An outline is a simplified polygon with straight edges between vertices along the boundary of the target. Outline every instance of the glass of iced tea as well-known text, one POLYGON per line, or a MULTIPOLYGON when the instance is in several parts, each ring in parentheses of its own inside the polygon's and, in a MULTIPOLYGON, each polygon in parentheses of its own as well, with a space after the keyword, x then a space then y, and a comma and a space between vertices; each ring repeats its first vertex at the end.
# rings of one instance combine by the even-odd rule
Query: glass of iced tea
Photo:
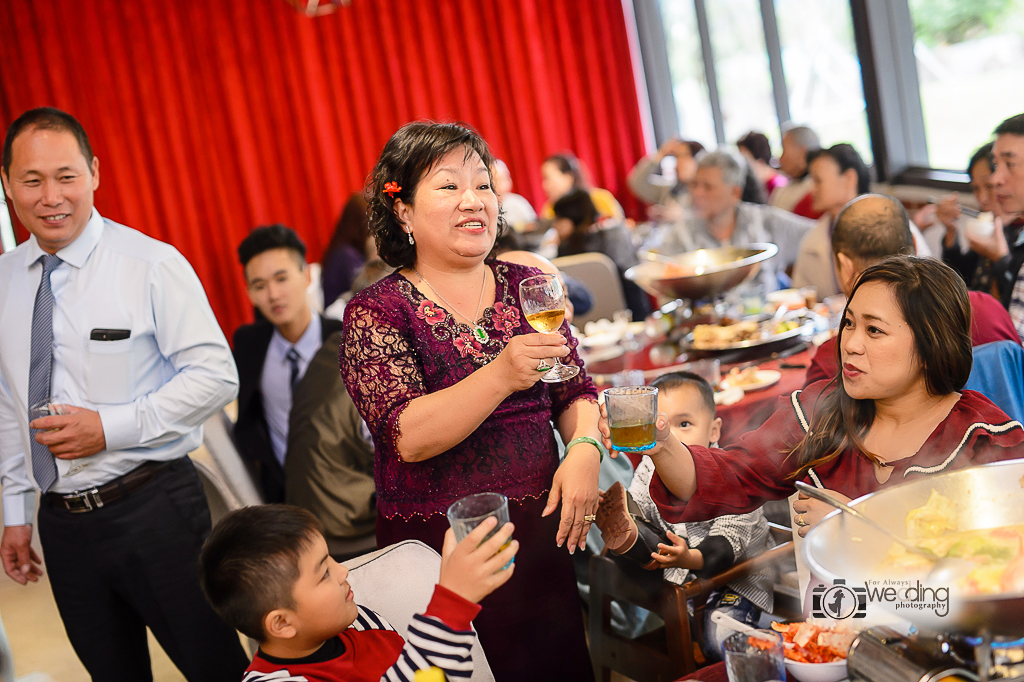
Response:
POLYGON ((612 444, 615 450, 627 452, 640 452, 651 449, 655 445, 658 388, 644 386, 628 386, 607 389, 603 392, 612 444))
MULTIPOLYGON (((548 274, 543 274, 525 279, 520 284, 520 303, 528 323, 537 331, 543 333, 553 333, 559 331, 565 316, 565 293, 557 276, 548 274)), ((562 382, 577 376, 580 371, 578 367, 561 363, 558 358, 554 358, 554 366, 547 368, 542 364, 537 370, 549 369, 540 379, 547 383, 562 382)))

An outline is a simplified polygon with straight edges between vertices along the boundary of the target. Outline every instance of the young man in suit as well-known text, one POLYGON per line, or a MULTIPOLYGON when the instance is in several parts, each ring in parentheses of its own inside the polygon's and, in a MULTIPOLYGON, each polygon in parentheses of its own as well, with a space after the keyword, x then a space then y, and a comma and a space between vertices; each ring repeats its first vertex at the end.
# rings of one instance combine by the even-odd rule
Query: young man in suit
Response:
POLYGON ((332 556, 346 558, 375 549, 375 490, 373 478, 373 447, 367 430, 348 395, 337 366, 342 322, 313 313, 305 296, 311 277, 305 258, 306 247, 295 232, 281 224, 255 228, 237 249, 244 270, 250 300, 265 319, 238 329, 234 335, 234 354, 240 377, 238 417, 233 434, 243 457, 254 464, 266 503, 285 502, 310 510, 321 522, 332 556))

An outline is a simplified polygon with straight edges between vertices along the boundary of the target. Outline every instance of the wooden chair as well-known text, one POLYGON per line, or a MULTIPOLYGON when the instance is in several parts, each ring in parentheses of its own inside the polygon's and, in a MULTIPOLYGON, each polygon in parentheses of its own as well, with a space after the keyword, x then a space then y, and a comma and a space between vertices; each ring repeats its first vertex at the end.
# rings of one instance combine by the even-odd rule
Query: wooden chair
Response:
MULTIPOLYGON (((703 641, 703 622, 707 599, 713 591, 744 576, 770 566, 776 566, 794 556, 793 542, 788 540, 759 556, 743 562, 709 579, 696 579, 682 586, 663 580, 646 580, 610 556, 592 556, 589 567, 590 585, 589 640, 592 661, 598 682, 610 682, 612 669, 638 682, 670 682, 695 671, 705 661, 697 643, 703 641), (627 602, 656 613, 665 621, 665 627, 631 641, 611 630, 611 600, 627 602), (691 630, 687 600, 694 602, 694 626, 691 630)), ((800 618, 799 596, 796 591, 776 584, 774 614, 792 618, 800 618)), ((791 537, 791 530, 771 524, 773 534, 791 537)), ((658 574, 637 569, 653 578, 658 574)))

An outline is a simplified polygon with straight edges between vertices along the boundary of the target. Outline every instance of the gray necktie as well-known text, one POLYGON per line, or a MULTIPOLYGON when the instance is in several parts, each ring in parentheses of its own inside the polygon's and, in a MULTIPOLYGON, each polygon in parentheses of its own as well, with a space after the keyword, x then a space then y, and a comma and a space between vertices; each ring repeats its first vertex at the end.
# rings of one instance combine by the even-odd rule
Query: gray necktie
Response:
MULTIPOLYGON (((45 254, 40 258, 43 270, 34 305, 31 330, 31 343, 28 394, 28 402, 30 406, 49 400, 51 388, 51 375, 53 355, 53 312, 54 300, 50 280, 51 272, 62 262, 58 256, 45 254)), ((57 480, 57 470, 54 457, 47 447, 31 439, 31 453, 34 477, 41 490, 45 493, 57 480)))
POLYGON ((300 355, 293 346, 286 354, 286 358, 290 364, 290 385, 293 395, 295 386, 299 378, 299 365, 300 355))

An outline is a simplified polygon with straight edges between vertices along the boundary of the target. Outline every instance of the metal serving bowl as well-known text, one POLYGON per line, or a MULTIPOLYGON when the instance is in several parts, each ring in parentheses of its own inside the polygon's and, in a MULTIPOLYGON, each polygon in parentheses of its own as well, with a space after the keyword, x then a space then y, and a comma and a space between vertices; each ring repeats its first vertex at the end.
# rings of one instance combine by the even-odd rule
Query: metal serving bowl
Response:
MULTIPOLYGON (((1024 523, 1024 458, 995 463, 924 477, 862 497, 852 503, 856 508, 899 536, 905 537, 905 519, 909 511, 925 505, 933 489, 955 502, 957 530, 974 530, 1024 523)), ((804 544, 804 553, 812 573, 828 584, 838 578, 846 579, 849 584, 896 577, 880 575, 878 568, 893 544, 892 540, 858 520, 837 511, 824 518, 808 535, 804 544)), ((898 609, 893 614, 931 631, 976 634, 985 630, 994 635, 1024 636, 1024 593, 969 596, 958 596, 950 589, 949 615, 939 616, 931 609, 898 609)), ((883 605, 888 610, 896 607, 883 605)))
POLYGON ((713 249, 703 249, 670 257, 650 253, 646 255, 647 260, 627 270, 624 276, 635 282, 647 292, 672 299, 680 298, 695 301, 717 297, 738 286, 756 275, 760 268, 760 263, 776 255, 779 247, 770 243, 756 243, 745 247, 726 246, 713 249), (693 274, 682 276, 672 274, 671 269, 679 268, 693 274))

